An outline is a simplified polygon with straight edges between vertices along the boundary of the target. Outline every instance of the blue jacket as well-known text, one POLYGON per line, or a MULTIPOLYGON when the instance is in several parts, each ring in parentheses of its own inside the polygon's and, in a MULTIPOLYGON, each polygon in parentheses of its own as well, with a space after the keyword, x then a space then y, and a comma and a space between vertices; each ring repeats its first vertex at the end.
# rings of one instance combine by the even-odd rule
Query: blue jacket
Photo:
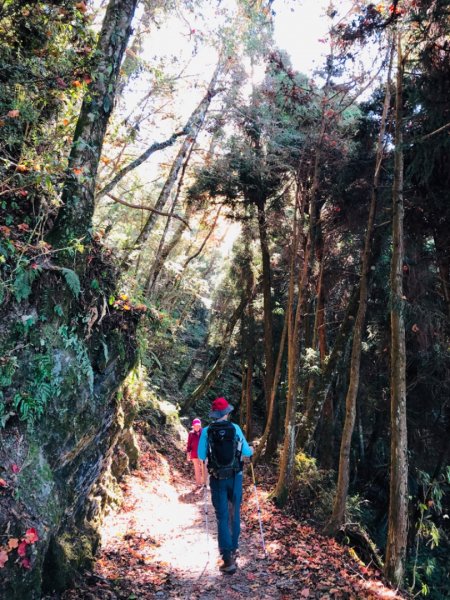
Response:
MULTIPOLYGON (((198 458, 204 461, 207 457, 207 443, 208 427, 202 429, 197 451, 198 458)), ((236 424, 232 423, 236 431, 238 437, 242 443, 242 447, 241 451, 242 455, 248 457, 253 455, 253 449, 249 445, 245 438, 243 433, 240 427, 236 424)))

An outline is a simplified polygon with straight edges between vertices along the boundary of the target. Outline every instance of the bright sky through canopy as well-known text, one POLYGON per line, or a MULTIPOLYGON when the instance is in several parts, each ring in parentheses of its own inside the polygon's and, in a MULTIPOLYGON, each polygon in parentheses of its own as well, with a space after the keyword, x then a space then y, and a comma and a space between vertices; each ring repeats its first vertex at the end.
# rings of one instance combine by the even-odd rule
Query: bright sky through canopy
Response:
POLYGON ((274 37, 277 45, 282 49, 286 50, 291 57, 294 68, 306 74, 310 74, 316 68, 321 66, 328 47, 326 43, 319 41, 327 38, 330 21, 325 12, 330 3, 329 0, 278 0, 273 3, 274 17, 274 37))

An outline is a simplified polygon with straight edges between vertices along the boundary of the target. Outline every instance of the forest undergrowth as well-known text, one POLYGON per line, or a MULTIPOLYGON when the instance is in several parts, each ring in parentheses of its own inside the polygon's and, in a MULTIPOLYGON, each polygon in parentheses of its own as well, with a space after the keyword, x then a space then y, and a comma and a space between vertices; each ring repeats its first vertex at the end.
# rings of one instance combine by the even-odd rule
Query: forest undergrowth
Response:
POLYGON ((198 599, 202 600, 252 598, 280 599, 301 598, 367 600, 408 597, 388 587, 377 570, 355 559, 351 552, 334 541, 323 537, 311 526, 300 523, 269 501, 270 470, 263 465, 257 469, 258 486, 257 490, 262 519, 267 557, 264 555, 258 520, 257 501, 250 475, 245 474, 240 553, 237 573, 231 576, 224 575, 218 570, 219 558, 216 539, 216 524, 208 489, 206 505, 204 490, 198 490, 192 482, 190 466, 184 462, 183 443, 142 423, 139 429, 140 458, 138 467, 121 482, 122 503, 107 516, 102 528, 102 544, 93 569, 82 574, 77 585, 60 596, 47 595, 44 600, 116 600, 147 600, 155 598, 198 599))

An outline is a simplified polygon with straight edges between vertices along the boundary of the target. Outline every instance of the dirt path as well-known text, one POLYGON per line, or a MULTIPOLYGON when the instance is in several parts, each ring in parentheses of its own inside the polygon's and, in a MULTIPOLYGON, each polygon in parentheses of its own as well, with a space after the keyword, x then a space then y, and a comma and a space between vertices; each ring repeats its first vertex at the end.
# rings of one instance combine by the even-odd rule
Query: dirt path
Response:
MULTIPOLYGON (((232 576, 225 576, 217 569, 220 562, 217 548, 216 523, 209 490, 198 490, 188 479, 187 474, 171 468, 166 458, 149 453, 141 458, 141 469, 127 479, 123 486, 125 501, 120 511, 111 514, 105 519, 102 538, 102 554, 97 562, 95 574, 108 582, 116 581, 115 592, 116 598, 170 598, 211 600, 216 599, 252 597, 267 598, 282 598, 275 584, 270 582, 271 574, 260 567, 265 563, 261 546, 255 547, 254 533, 243 523, 241 536, 239 566, 238 572, 232 576)), ((255 541, 260 544, 260 537, 255 541)), ((106 593, 105 597, 113 597, 106 593)))
POLYGON ((179 462, 180 451, 162 449, 163 455, 145 443, 139 469, 130 475, 122 485, 124 501, 121 507, 106 518, 102 530, 102 549, 93 573, 87 575, 81 587, 63 594, 64 600, 100 600, 197 599, 201 600, 250 599, 302 599, 306 598, 362 600, 396 598, 404 597, 384 586, 377 573, 353 560, 348 552, 333 541, 321 537, 311 527, 303 526, 274 508, 265 498, 264 490, 259 490, 268 555, 267 560, 263 555, 253 486, 247 480, 244 500, 238 571, 233 575, 224 575, 218 569, 219 560, 216 538, 216 523, 208 489, 207 500, 208 532, 206 526, 205 497, 202 490, 196 490, 189 479, 190 469, 179 462))

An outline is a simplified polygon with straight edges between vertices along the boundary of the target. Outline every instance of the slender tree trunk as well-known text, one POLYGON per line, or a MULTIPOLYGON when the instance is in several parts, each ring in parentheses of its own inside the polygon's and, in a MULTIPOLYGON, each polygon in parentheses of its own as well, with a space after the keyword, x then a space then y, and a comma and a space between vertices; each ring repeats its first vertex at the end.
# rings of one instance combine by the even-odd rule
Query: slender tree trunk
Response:
POLYGON ((385 575, 393 585, 401 586, 403 581, 406 555, 408 520, 408 472, 407 449, 406 388, 406 360, 403 288, 403 273, 404 247, 403 226, 404 214, 403 191, 403 135, 402 131, 403 79, 404 68, 401 45, 401 37, 398 33, 396 102, 393 198, 393 223, 392 227, 393 245, 390 282, 391 290, 391 446, 390 469, 390 492, 388 518, 388 528, 385 567, 385 575))
POLYGON ((323 249, 322 244, 319 258, 318 256, 320 267, 317 292, 317 307, 315 321, 314 347, 318 346, 321 364, 323 365, 327 354, 327 343, 325 321, 325 294, 323 281, 324 271, 324 266, 323 249))
MULTIPOLYGON (((270 395, 265 426, 264 431, 253 457, 254 465, 259 461, 266 445, 269 447, 268 441, 271 435, 275 437, 273 433, 274 416, 276 409, 276 399, 279 381, 281 373, 282 361, 288 330, 289 317, 292 313, 293 308, 294 280, 295 263, 298 247, 298 237, 297 208, 294 215, 293 236, 291 246, 290 265, 289 288, 288 303, 285 311, 284 322, 277 358, 272 386, 270 391, 270 395)), ((265 452, 270 455, 270 452, 265 452)))
MULTIPOLYGON (((188 154, 193 142, 192 138, 188 136, 183 142, 172 165, 168 176, 159 195, 154 207, 158 211, 162 211, 165 206, 177 179, 185 159, 188 154)), ((142 247, 149 238, 158 217, 158 213, 151 212, 144 225, 140 233, 132 246, 132 248, 142 247)))
POLYGON ((94 210, 95 182, 104 139, 109 119, 113 109, 121 63, 131 32, 131 24, 138 0, 110 0, 106 10, 96 50, 97 60, 94 69, 95 79, 90 85, 84 98, 74 135, 68 165, 68 169, 62 195, 62 205, 54 226, 49 236, 51 242, 60 247, 65 246, 75 239, 80 239, 89 242, 92 234, 92 219, 94 210))
POLYGON ((346 408, 344 426, 341 440, 338 477, 336 493, 331 517, 325 528, 325 532, 329 535, 335 535, 344 522, 346 504, 350 475, 350 459, 351 443, 354 427, 356 411, 356 403, 359 387, 362 339, 364 331, 367 307, 372 240, 374 229, 380 173, 384 152, 384 140, 386 123, 390 102, 390 91, 391 83, 390 78, 392 59, 392 51, 387 81, 383 111, 377 145, 375 167, 367 227, 361 264, 361 270, 359 290, 359 302, 353 334, 350 368, 350 376, 349 385, 346 397, 346 408))
POLYGON ((241 363, 241 385, 240 408, 240 415, 239 424, 241 428, 245 433, 244 426, 245 428, 246 412, 246 399, 245 401, 246 387, 247 368, 246 359, 246 352, 244 351, 245 345, 245 317, 241 321, 241 346, 242 350, 241 363))
POLYGON ((288 380, 284 434, 284 440, 280 463, 278 480, 275 488, 271 495, 279 506, 283 505, 287 499, 289 481, 292 475, 294 465, 296 436, 295 432, 296 402, 298 382, 298 374, 300 347, 300 335, 301 315, 303 307, 310 260, 312 229, 310 219, 310 227, 308 233, 298 285, 297 303, 295 314, 293 310, 294 302, 294 269, 292 264, 290 272, 289 297, 287 314, 288 358, 287 362, 288 380))
POLYGON ((335 428, 334 399, 334 386, 330 386, 326 398, 323 408, 322 419, 320 433, 320 442, 317 448, 317 453, 320 466, 324 469, 330 470, 334 468, 335 428))
POLYGON ((254 341, 255 337, 254 316, 252 290, 254 287, 254 277, 252 269, 252 260, 250 242, 248 245, 248 262, 246 270, 247 283, 246 288, 246 294, 250 299, 248 303, 246 333, 247 337, 245 344, 247 359, 244 394, 246 419, 245 422, 245 432, 247 440, 251 440, 253 436, 253 391, 252 387, 254 363, 254 341))
MULTIPOLYGON (((323 280, 324 278, 324 253, 322 232, 320 232, 319 241, 317 248, 317 257, 320 267, 317 288, 317 301, 314 330, 313 348, 318 347, 321 367, 321 371, 323 372, 328 351, 327 344, 325 321, 325 296, 323 280)), ((324 403, 320 430, 321 434, 321 440, 318 447, 320 462, 323 467, 329 469, 333 468, 334 440, 334 406, 331 385, 324 403)), ((310 410, 313 403, 313 393, 315 382, 311 379, 308 386, 307 400, 306 403, 307 410, 310 410)))
POLYGON ((272 280, 266 218, 264 201, 256 202, 262 263, 263 308, 264 334, 265 380, 266 415, 269 408, 271 391, 273 386, 274 370, 273 343, 273 328, 272 307, 271 286, 272 280))
POLYGON ((118 171, 111 181, 106 184, 103 188, 98 191, 96 198, 98 200, 112 191, 121 180, 130 172, 142 164, 153 154, 158 151, 166 148, 174 144, 178 138, 187 135, 189 132, 189 126, 190 120, 188 123, 180 132, 173 133, 168 139, 161 142, 155 142, 137 158, 118 171))
MULTIPOLYGON (((191 116, 190 134, 183 142, 172 165, 171 169, 162 189, 155 204, 154 208, 159 211, 163 209, 177 178, 185 158, 189 151, 190 147, 194 144, 199 133, 203 125, 212 99, 219 91, 216 87, 218 78, 223 66, 220 61, 215 70, 209 85, 208 90, 204 97, 191 116)), ((156 213, 151 213, 135 242, 134 246, 142 246, 148 239, 152 231, 158 216, 156 213)))
MULTIPOLYGON (((325 297, 323 287, 324 262, 323 236, 321 227, 319 224, 317 237, 316 250, 317 259, 319 266, 319 273, 316 288, 316 307, 313 334, 312 337, 312 348, 319 351, 320 363, 323 370, 323 367, 327 352, 327 348, 325 324, 325 297)), ((307 385, 306 400, 306 411, 309 411, 312 401, 312 392, 314 388, 314 379, 311 377, 307 385)), ((306 334, 305 336, 305 345, 307 345, 306 334)))
POLYGON ((253 353, 250 349, 248 360, 246 376, 245 387, 246 413, 245 430, 246 438, 251 441, 253 437, 253 391, 252 386, 253 376, 254 358, 253 353))
MULTIPOLYGON (((176 229, 168 243, 163 247, 160 253, 157 257, 149 274, 148 279, 151 288, 153 288, 162 270, 167 259, 178 244, 181 241, 183 234, 187 228, 187 224, 181 222, 176 229)), ((193 212, 193 205, 189 204, 184 214, 184 220, 188 222, 193 212)))
POLYGON ((241 427, 244 431, 247 440, 251 440, 253 435, 253 385, 254 354, 252 345, 254 341, 254 316, 253 312, 252 301, 250 301, 248 305, 247 315, 244 315, 242 321, 242 334, 241 336, 243 353, 242 360, 241 400, 241 410, 240 421, 241 427))
POLYGON ((154 276, 155 271, 154 270, 155 265, 159 266, 158 273, 159 273, 163 265, 161 262, 161 256, 164 245, 169 229, 170 225, 176 206, 178 199, 178 194, 175 194, 167 217, 163 232, 160 239, 156 253, 156 256, 151 268, 147 275, 143 289, 146 297, 149 298, 154 287, 156 280, 154 276))
MULTIPOLYGON (((202 382, 191 394, 185 401, 182 407, 182 413, 186 413, 195 403, 201 397, 211 388, 220 375, 227 359, 233 333, 236 325, 241 317, 250 298, 244 296, 230 318, 223 337, 223 343, 218 357, 215 363, 202 382)), ((253 289, 251 293, 253 295, 253 289)))
POLYGON ((287 335, 287 315, 285 315, 284 323, 278 354, 274 377, 274 383, 272 388, 269 409, 263 434, 255 451, 253 458, 253 463, 255 464, 259 461, 268 439, 272 428, 274 412, 275 412, 276 395, 278 387, 281 371, 282 361, 287 335))
MULTIPOLYGON (((164 246, 166 238, 174 211, 179 198, 184 179, 185 173, 191 157, 194 146, 194 144, 192 144, 183 165, 175 196, 173 200, 169 217, 167 217, 166 223, 163 234, 161 237, 156 255, 146 281, 145 288, 145 293, 148 297, 153 290, 160 272, 171 250, 174 246, 167 251, 167 247, 164 246)), ((179 226, 177 232, 181 231, 178 238, 174 238, 179 241, 183 232, 187 227, 186 223, 181 223, 182 227, 179 226)), ((189 203, 185 213, 188 217, 192 211, 193 207, 192 203, 189 203)))
POLYGON ((331 353, 322 373, 321 379, 314 383, 310 397, 310 404, 305 413, 300 420, 298 438, 298 447, 309 452, 323 409, 324 405, 330 391, 332 379, 338 364, 342 359, 344 354, 346 345, 354 320, 357 311, 359 294, 359 286, 356 286, 350 297, 345 315, 339 328, 331 353))

